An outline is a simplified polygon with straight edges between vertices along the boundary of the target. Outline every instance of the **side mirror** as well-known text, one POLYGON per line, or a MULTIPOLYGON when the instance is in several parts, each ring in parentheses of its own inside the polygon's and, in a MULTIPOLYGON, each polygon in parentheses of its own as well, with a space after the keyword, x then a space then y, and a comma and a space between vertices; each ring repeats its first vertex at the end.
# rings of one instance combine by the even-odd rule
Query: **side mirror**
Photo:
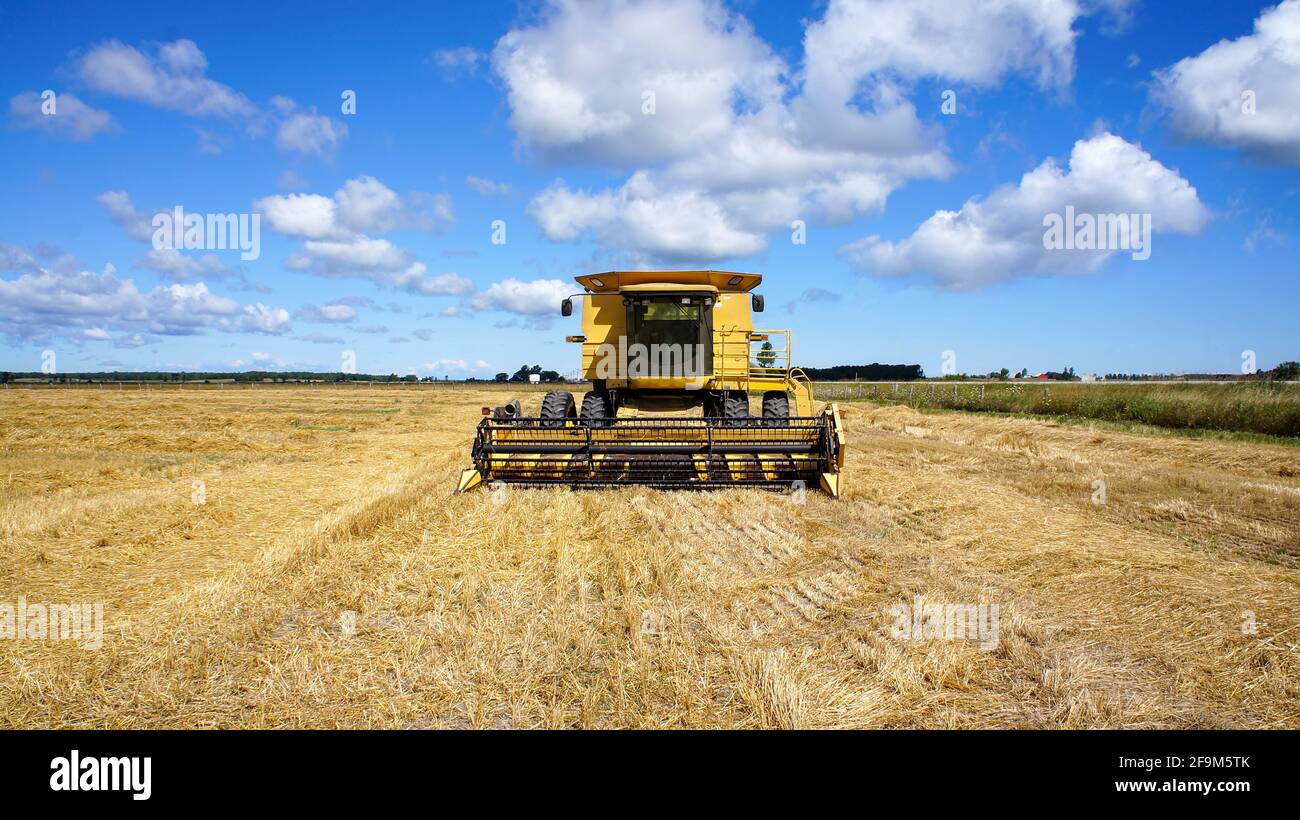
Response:
POLYGON ((763 312, 764 308, 764 296, 759 294, 751 294, 752 310, 757 313, 763 312))
POLYGON ((571 316, 573 311, 573 304, 571 298, 566 298, 562 300, 561 307, 561 315, 565 317, 571 316))

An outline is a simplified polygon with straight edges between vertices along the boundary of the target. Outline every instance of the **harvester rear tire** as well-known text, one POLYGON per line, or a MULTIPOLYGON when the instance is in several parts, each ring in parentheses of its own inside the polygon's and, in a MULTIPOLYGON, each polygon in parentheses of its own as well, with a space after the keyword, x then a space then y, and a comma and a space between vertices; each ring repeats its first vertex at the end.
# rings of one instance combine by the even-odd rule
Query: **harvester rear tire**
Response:
POLYGON ((729 391, 724 396, 722 404, 722 417, 727 420, 728 426, 746 426, 750 417, 747 391, 729 391))
POLYGON ((540 414, 541 426, 547 428, 554 428, 563 427, 566 419, 576 417, 575 401, 571 393, 564 391, 553 391, 547 393, 542 402, 540 414))
MULTIPOLYGON (((787 393, 780 391, 769 391, 764 393, 762 401, 762 415, 765 421, 769 420, 773 422, 784 419, 788 419, 790 415, 789 398, 787 393)), ((768 426, 775 426, 774 422, 768 426)))
POLYGON ((607 427, 614 424, 615 412, 608 394, 602 391, 588 391, 583 398, 579 418, 591 420, 591 427, 607 427))

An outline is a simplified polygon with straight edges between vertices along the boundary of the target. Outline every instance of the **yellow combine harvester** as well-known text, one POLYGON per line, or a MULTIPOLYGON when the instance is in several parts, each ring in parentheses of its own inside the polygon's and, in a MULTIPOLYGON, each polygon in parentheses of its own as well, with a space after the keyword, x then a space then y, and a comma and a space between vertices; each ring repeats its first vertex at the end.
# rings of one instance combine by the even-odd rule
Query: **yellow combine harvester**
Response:
MULTIPOLYGON (((835 404, 815 412, 809 379, 790 363, 790 330, 754 330, 752 312, 763 311, 763 296, 749 293, 761 282, 761 275, 720 271, 620 271, 580 276, 583 335, 567 337, 581 346, 582 376, 592 383, 579 405, 567 390, 546 393, 537 416, 524 416, 518 398, 496 409, 486 408, 473 445, 473 466, 462 473, 458 493, 487 482, 586 487, 637 485, 677 489, 735 487, 816 487, 838 497, 845 451, 841 417, 835 404), (761 416, 751 415, 750 396, 761 392, 761 416)), ((573 297, 561 303, 562 316, 573 314, 573 297)))

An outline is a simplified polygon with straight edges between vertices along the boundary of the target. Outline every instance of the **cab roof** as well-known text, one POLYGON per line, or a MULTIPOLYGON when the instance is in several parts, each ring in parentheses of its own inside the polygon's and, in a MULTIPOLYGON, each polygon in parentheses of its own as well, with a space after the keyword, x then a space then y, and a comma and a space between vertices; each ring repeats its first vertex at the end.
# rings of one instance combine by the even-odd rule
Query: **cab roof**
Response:
POLYGON ((722 292, 747 292, 758 286, 762 280, 761 274, 710 270, 669 270, 665 271, 612 271, 575 277, 577 282, 589 291, 597 293, 612 293, 634 289, 639 292, 652 291, 661 288, 665 290, 683 290, 685 285, 692 289, 715 289, 722 292))

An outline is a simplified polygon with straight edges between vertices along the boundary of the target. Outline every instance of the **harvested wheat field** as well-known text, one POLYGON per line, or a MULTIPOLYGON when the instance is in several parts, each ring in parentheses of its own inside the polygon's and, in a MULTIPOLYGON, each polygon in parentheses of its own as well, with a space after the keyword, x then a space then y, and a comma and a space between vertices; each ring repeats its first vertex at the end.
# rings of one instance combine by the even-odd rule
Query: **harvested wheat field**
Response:
POLYGON ((216 390, 0 390, 0 601, 103 602, 105 627, 99 650, 64 640, 0 640, 0 726, 24 727, 1300 727, 1300 447, 944 412, 850 403, 847 490, 844 499, 739 490, 705 493, 507 489, 451 496, 482 406, 507 399, 505 391, 451 387, 369 388, 323 386, 216 390), (997 605, 997 642, 899 638, 892 608, 921 596, 925 602, 997 605))

